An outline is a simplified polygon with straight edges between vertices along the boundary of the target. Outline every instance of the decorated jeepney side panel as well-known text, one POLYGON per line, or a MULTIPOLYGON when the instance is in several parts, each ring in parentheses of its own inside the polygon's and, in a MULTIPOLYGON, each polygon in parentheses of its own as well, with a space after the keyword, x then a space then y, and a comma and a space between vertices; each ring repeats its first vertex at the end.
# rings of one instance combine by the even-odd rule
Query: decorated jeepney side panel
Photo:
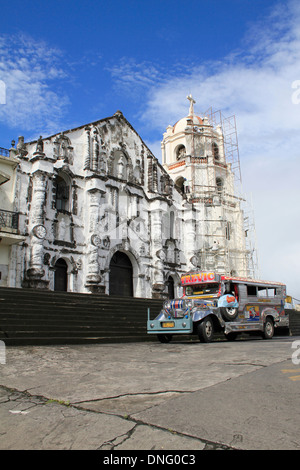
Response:
POLYGON ((260 319, 260 307, 256 305, 247 305, 244 310, 244 319, 248 322, 258 322, 260 319))
POLYGON ((264 297, 258 297, 254 295, 249 295, 246 285, 240 285, 239 288, 239 309, 238 320, 247 324, 260 322, 262 326, 267 316, 272 316, 274 320, 278 318, 279 315, 285 315, 284 308, 284 303, 280 295, 272 298, 264 297))

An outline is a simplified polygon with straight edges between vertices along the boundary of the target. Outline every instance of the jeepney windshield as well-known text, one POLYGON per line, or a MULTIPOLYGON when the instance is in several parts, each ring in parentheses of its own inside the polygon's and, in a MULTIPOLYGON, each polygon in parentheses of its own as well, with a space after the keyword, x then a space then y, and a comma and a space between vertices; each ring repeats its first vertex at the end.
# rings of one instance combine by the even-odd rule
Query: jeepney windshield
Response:
POLYGON ((204 283, 202 284, 198 284, 187 286, 185 288, 185 295, 189 296, 196 295, 214 295, 216 296, 219 292, 219 287, 220 287, 218 283, 204 283))

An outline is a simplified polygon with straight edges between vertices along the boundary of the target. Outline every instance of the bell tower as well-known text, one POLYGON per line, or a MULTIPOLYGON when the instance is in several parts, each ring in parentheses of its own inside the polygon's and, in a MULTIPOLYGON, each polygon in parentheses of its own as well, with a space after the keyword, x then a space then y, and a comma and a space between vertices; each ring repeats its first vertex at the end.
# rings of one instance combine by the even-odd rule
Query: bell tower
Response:
POLYGON ((214 127, 212 123, 207 116, 198 116, 194 111, 195 99, 190 95, 186 97, 190 102, 188 115, 177 122, 172 126, 170 124, 163 135, 162 148, 162 162, 165 169, 169 173, 178 189, 187 195, 188 198, 211 197, 215 192, 218 193, 221 186, 225 187, 227 180, 227 176, 223 170, 226 166, 224 151, 224 141, 222 131, 220 126, 214 127))
POLYGON ((173 126, 169 125, 164 133, 161 145, 162 149, 162 162, 165 169, 173 180, 178 191, 182 193, 184 202, 183 207, 186 232, 183 241, 185 247, 186 259, 189 269, 213 270, 220 273, 244 276, 249 275, 249 259, 250 251, 247 246, 243 205, 244 200, 240 194, 240 171, 236 129, 234 116, 225 119, 220 112, 209 112, 200 116, 194 112, 195 99, 189 94, 189 108, 188 115, 176 122, 173 126))

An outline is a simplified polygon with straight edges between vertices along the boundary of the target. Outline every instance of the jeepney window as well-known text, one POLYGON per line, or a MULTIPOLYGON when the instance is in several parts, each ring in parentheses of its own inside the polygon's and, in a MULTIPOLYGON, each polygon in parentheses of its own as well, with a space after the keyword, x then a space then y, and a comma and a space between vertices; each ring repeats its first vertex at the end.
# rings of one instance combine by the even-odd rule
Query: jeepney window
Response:
POLYGON ((267 297, 268 295, 267 288, 265 287, 261 287, 259 286, 257 287, 258 293, 257 292, 258 297, 267 297))
POLYGON ((227 282, 226 282, 224 286, 224 294, 227 294, 236 295, 237 291, 233 283, 227 282))
POLYGON ((276 289, 276 293, 275 295, 280 297, 283 298, 284 298, 286 294, 286 290, 285 287, 277 287, 276 289))
POLYGON ((185 294, 187 295, 191 295, 193 294, 193 290, 192 287, 189 286, 185 288, 185 294))
POLYGON ((247 295, 250 296, 255 296, 257 295, 256 290, 256 286, 251 285, 247 285, 247 295))
POLYGON ((268 288, 268 296, 271 297, 275 297, 276 295, 276 288, 268 288))
POLYGON ((219 284, 217 283, 207 283, 205 284, 201 284, 189 286, 188 285, 185 289, 185 294, 188 295, 216 295, 219 291, 219 284))

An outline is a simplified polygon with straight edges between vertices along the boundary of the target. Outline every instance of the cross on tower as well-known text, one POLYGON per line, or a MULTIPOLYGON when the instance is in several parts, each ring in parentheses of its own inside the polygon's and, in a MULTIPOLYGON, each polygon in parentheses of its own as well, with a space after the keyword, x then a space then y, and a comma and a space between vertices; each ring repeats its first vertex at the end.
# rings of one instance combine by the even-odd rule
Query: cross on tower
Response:
POLYGON ((196 102, 193 98, 191 94, 190 93, 187 97, 187 98, 190 102, 189 115, 193 116, 194 114, 194 105, 196 102))

